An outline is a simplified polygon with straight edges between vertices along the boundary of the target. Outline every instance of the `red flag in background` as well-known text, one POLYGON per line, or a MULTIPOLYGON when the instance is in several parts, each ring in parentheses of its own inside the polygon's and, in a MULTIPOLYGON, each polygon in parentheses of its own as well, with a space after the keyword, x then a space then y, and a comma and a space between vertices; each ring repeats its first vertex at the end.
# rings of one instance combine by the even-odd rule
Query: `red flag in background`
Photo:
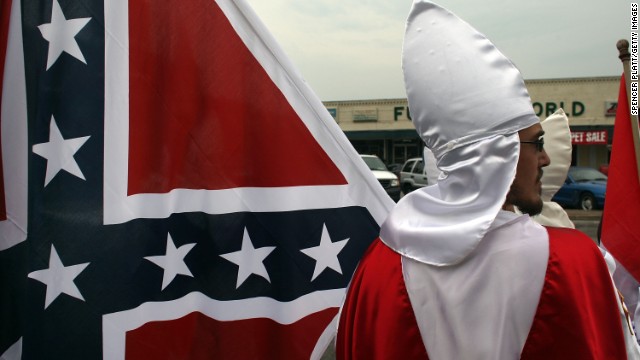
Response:
POLYGON ((635 151, 631 129, 630 113, 624 77, 622 77, 620 87, 611 157, 609 169, 601 239, 607 249, 626 269, 636 280, 640 280, 640 233, 638 229, 638 222, 640 218, 640 184, 636 167, 635 151))

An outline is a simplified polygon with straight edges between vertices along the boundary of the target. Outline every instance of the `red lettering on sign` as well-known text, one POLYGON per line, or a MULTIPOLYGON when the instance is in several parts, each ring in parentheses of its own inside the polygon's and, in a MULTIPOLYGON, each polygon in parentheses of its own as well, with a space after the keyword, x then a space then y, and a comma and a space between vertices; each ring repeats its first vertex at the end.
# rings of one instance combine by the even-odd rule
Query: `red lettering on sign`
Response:
POLYGON ((593 131, 575 131, 571 133, 572 144, 577 145, 606 145, 608 138, 608 134, 606 130, 595 130, 593 131))

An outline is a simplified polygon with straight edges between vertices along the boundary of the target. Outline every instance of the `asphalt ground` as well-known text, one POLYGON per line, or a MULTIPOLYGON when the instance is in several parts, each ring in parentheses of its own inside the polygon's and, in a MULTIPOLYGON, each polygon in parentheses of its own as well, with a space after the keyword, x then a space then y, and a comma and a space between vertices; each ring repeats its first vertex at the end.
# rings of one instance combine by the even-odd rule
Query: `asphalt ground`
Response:
POLYGON ((568 215, 571 220, 591 220, 600 221, 602 214, 602 210, 597 210, 587 211, 579 209, 565 209, 568 215))
POLYGON ((577 229, 583 232, 593 239, 598 244, 598 235, 597 233, 602 214, 602 211, 586 211, 582 210, 566 209, 567 213, 577 229))

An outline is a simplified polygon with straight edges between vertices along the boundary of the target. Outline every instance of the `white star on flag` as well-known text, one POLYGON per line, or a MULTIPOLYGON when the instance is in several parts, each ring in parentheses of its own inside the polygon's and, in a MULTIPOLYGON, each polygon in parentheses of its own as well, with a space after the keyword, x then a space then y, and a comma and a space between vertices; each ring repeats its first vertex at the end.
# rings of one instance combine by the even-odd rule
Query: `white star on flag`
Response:
POLYGON ((245 227, 244 231, 241 249, 240 251, 225 254, 221 254, 220 256, 231 262, 232 262, 239 266, 236 289, 252 274, 258 275, 270 282, 270 278, 266 269, 263 263, 264 260, 276 247, 264 247, 256 249, 253 245, 246 228, 245 227))
POLYGON ((47 70, 55 63, 63 51, 76 58, 86 64, 86 61, 74 37, 84 28, 91 18, 79 18, 67 20, 64 15, 58 1, 53 0, 51 22, 46 24, 39 25, 38 27, 42 35, 49 43, 49 47, 47 63, 47 70))
POLYGON ((85 180, 85 178, 77 163, 74 158, 74 154, 78 151, 89 138, 90 136, 80 137, 82 138, 64 139, 62 136, 53 116, 51 117, 49 142, 33 145, 33 152, 47 159, 47 165, 45 181, 45 188, 59 171, 63 169, 73 175, 85 180))
POLYGON ((339 260, 337 256, 342 250, 350 238, 348 238, 340 241, 332 242, 326 227, 324 223, 320 243, 318 246, 300 250, 302 252, 306 255, 316 260, 316 263, 311 281, 315 280, 315 278, 323 272, 326 268, 330 268, 341 274, 342 272, 339 260))
POLYGON ((185 257, 196 244, 195 243, 189 244, 185 244, 178 248, 176 248, 170 234, 168 234, 166 249, 166 252, 164 256, 148 256, 144 258, 164 269, 162 286, 161 290, 164 290, 173 280, 178 274, 194 277, 184 261, 185 257))
POLYGON ((28 277, 39 281, 47 286, 45 302, 45 310, 60 294, 64 293, 76 298, 84 301, 84 299, 74 282, 74 279, 90 264, 87 263, 69 266, 65 267, 52 244, 49 263, 49 268, 28 273, 28 277))

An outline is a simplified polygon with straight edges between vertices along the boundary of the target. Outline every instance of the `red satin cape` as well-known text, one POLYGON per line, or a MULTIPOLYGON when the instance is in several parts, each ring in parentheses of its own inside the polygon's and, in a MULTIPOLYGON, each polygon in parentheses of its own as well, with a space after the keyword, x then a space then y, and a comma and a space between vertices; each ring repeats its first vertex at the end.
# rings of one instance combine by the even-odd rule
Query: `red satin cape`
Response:
MULTIPOLYGON (((618 299, 601 252, 589 237, 573 229, 547 228, 549 235, 549 259, 540 299, 529 335, 523 349, 521 358, 534 360, 549 359, 626 359, 624 339, 617 304, 618 299)), ((336 359, 428 359, 427 351, 421 337, 406 288, 402 272, 401 256, 389 248, 378 239, 367 250, 354 276, 341 312, 336 348, 336 359)))

